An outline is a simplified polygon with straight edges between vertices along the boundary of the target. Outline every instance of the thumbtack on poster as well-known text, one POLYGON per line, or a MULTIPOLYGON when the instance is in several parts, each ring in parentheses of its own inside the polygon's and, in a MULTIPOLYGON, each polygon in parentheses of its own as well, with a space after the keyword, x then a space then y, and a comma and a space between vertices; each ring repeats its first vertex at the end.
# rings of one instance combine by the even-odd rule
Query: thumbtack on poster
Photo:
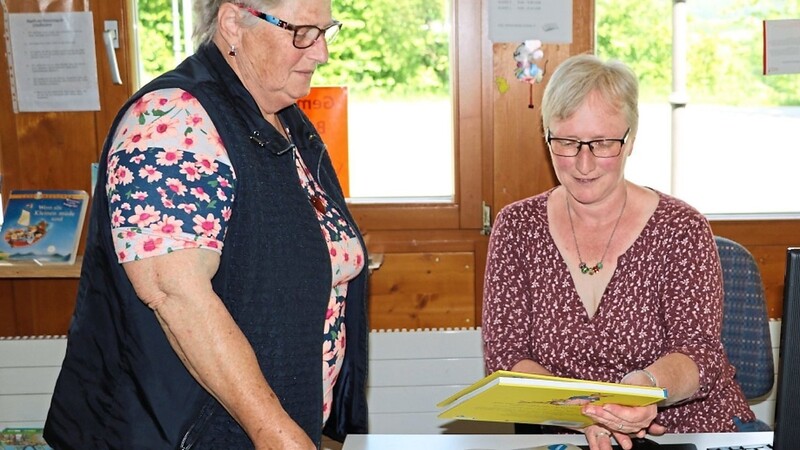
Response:
POLYGON ((763 20, 764 53, 763 58, 763 75, 770 75, 800 73, 800 19, 783 19, 781 20, 763 20))
POLYGON ((98 80, 92 17, 92 12, 46 12, 42 13, 12 13, 8 15, 10 50, 9 60, 13 77, 12 87, 16 100, 15 111, 23 112, 78 111, 100 111, 98 80))

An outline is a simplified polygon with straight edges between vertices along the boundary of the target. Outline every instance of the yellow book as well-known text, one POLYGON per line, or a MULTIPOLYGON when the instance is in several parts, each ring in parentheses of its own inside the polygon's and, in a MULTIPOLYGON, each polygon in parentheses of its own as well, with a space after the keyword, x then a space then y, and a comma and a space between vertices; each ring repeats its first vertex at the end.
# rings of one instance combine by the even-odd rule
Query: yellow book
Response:
POLYGON ((436 406, 448 408, 439 414, 438 418, 553 425, 568 427, 585 427, 593 422, 581 413, 582 406, 589 403, 599 405, 610 403, 631 406, 643 406, 659 402, 667 397, 666 389, 661 388, 592 381, 505 371, 497 371, 442 401, 436 406))

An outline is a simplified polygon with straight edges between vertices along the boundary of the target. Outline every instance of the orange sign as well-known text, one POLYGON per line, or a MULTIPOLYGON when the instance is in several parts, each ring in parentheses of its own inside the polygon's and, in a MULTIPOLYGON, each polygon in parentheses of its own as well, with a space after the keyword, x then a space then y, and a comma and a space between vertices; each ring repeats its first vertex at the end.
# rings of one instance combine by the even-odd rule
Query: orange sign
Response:
POLYGON ((327 148, 344 193, 345 197, 349 197, 349 175, 347 97, 347 87, 312 87, 309 95, 299 100, 298 105, 309 118, 316 128, 327 148))

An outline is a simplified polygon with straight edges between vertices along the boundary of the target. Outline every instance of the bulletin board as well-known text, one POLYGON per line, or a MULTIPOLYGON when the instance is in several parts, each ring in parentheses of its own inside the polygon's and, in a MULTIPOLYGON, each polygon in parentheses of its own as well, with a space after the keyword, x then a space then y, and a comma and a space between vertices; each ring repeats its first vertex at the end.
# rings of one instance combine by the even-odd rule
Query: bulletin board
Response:
POLYGON ((100 109, 98 78, 93 23, 89 0, 0 0, 3 10, 5 50, 8 62, 13 112, 96 111, 100 109))

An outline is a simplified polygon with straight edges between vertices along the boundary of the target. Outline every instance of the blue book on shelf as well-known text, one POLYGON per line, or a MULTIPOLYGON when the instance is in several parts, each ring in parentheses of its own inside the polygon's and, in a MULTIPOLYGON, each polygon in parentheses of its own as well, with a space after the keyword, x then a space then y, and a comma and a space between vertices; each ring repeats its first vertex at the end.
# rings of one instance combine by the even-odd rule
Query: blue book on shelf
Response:
POLYGON ((0 231, 0 260, 12 263, 65 264, 74 264, 76 257, 89 197, 85 191, 79 190, 12 190, 7 201, 3 222, 0 231))

